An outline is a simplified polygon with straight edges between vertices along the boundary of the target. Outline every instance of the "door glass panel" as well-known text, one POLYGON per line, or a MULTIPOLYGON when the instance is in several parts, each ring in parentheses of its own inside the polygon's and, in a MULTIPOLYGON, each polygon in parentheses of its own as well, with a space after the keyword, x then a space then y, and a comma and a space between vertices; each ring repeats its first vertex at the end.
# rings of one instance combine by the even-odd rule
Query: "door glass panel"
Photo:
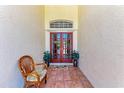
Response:
POLYGON ((69 34, 68 33, 67 38, 71 38, 71 36, 73 35, 69 34))
POLYGON ((58 33, 57 36, 57 38, 60 38, 60 33, 58 33))
POLYGON ((63 48, 67 48, 67 40, 63 40, 63 48))
POLYGON ((63 35, 64 36, 62 37, 67 39, 67 34, 64 33, 63 35))
POLYGON ((72 34, 63 32, 58 32, 60 33, 52 33, 51 36, 51 51, 50 49, 52 56, 53 63, 54 61, 59 62, 63 62, 71 59, 71 55, 72 45, 72 34))
POLYGON ((58 39, 56 38, 60 38, 60 33, 56 34, 52 34, 51 38, 58 39))
POLYGON ((52 58, 55 59, 60 59, 60 33, 54 33, 56 34, 52 34, 52 41, 51 39, 52 43, 52 58))
POLYGON ((72 45, 71 41, 72 43, 71 38, 71 34, 65 33, 64 32, 62 36, 63 40, 63 58, 66 59, 70 59, 71 57, 71 50, 72 45))
POLYGON ((54 40, 54 43, 53 46, 54 44, 53 48, 57 50, 60 50, 60 40, 58 39, 59 40, 54 40))
POLYGON ((56 54, 54 54, 52 58, 56 59, 60 59, 60 55, 56 54))
POLYGON ((71 46, 70 40, 67 40, 67 47, 68 49, 72 47, 71 46))
POLYGON ((68 57, 68 55, 66 54, 64 54, 63 58, 67 59, 68 57))

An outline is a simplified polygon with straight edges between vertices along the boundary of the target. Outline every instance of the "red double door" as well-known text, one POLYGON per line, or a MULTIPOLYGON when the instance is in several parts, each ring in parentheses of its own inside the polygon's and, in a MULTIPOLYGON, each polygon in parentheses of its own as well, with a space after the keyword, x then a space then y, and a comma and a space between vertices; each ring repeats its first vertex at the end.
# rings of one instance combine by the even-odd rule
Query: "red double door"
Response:
POLYGON ((73 36, 72 32, 51 32, 50 35, 50 52, 52 56, 51 62, 61 63, 68 62, 72 62, 71 56, 71 52, 73 49, 73 36))

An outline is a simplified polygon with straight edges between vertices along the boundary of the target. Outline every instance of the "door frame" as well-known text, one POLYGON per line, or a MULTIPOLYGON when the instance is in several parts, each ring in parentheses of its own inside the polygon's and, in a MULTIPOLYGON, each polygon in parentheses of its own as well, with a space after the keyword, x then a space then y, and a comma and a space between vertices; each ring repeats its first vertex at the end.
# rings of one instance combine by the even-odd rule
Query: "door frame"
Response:
MULTIPOLYGON (((51 34, 58 33, 65 33, 72 34, 71 43, 72 43, 71 48, 73 51, 73 32, 63 32, 59 31, 61 32, 58 31, 56 32, 50 32, 50 38, 49 36, 50 44, 50 52, 51 54, 52 47, 51 38, 52 40, 51 35, 51 34)), ((67 61, 63 62, 62 61, 58 62, 53 62, 55 61, 52 62, 52 59, 51 62, 52 63, 68 63, 72 63, 72 59, 69 60, 71 61, 67 61)), ((63 55, 62 52, 63 50, 60 49, 60 56, 63 55)), ((62 37, 60 35, 60 40, 62 40, 62 37)), ((63 48, 63 43, 61 45, 63 48)))

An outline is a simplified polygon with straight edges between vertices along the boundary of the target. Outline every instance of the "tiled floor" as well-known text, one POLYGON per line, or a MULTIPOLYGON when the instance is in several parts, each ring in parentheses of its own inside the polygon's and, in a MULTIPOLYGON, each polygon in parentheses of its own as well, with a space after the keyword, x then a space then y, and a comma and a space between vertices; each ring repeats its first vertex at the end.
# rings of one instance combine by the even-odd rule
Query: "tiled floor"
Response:
POLYGON ((93 87, 86 77, 85 76, 80 70, 79 68, 73 67, 72 66, 66 67, 56 67, 52 66, 48 68, 48 77, 47 84, 44 85, 45 88, 93 88, 93 87))

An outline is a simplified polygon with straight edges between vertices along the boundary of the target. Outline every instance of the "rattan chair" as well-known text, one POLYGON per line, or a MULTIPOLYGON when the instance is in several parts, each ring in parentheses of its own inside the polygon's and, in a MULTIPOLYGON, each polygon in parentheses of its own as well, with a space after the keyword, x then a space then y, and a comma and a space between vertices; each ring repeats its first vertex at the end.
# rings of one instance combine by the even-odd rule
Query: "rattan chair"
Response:
POLYGON ((31 56, 25 55, 26 56, 22 56, 19 60, 19 65, 18 63, 19 67, 19 68, 21 72, 24 79, 24 87, 28 88, 29 87, 34 87, 39 88, 41 84, 45 82, 46 84, 47 80, 47 65, 44 63, 35 64, 31 56))

